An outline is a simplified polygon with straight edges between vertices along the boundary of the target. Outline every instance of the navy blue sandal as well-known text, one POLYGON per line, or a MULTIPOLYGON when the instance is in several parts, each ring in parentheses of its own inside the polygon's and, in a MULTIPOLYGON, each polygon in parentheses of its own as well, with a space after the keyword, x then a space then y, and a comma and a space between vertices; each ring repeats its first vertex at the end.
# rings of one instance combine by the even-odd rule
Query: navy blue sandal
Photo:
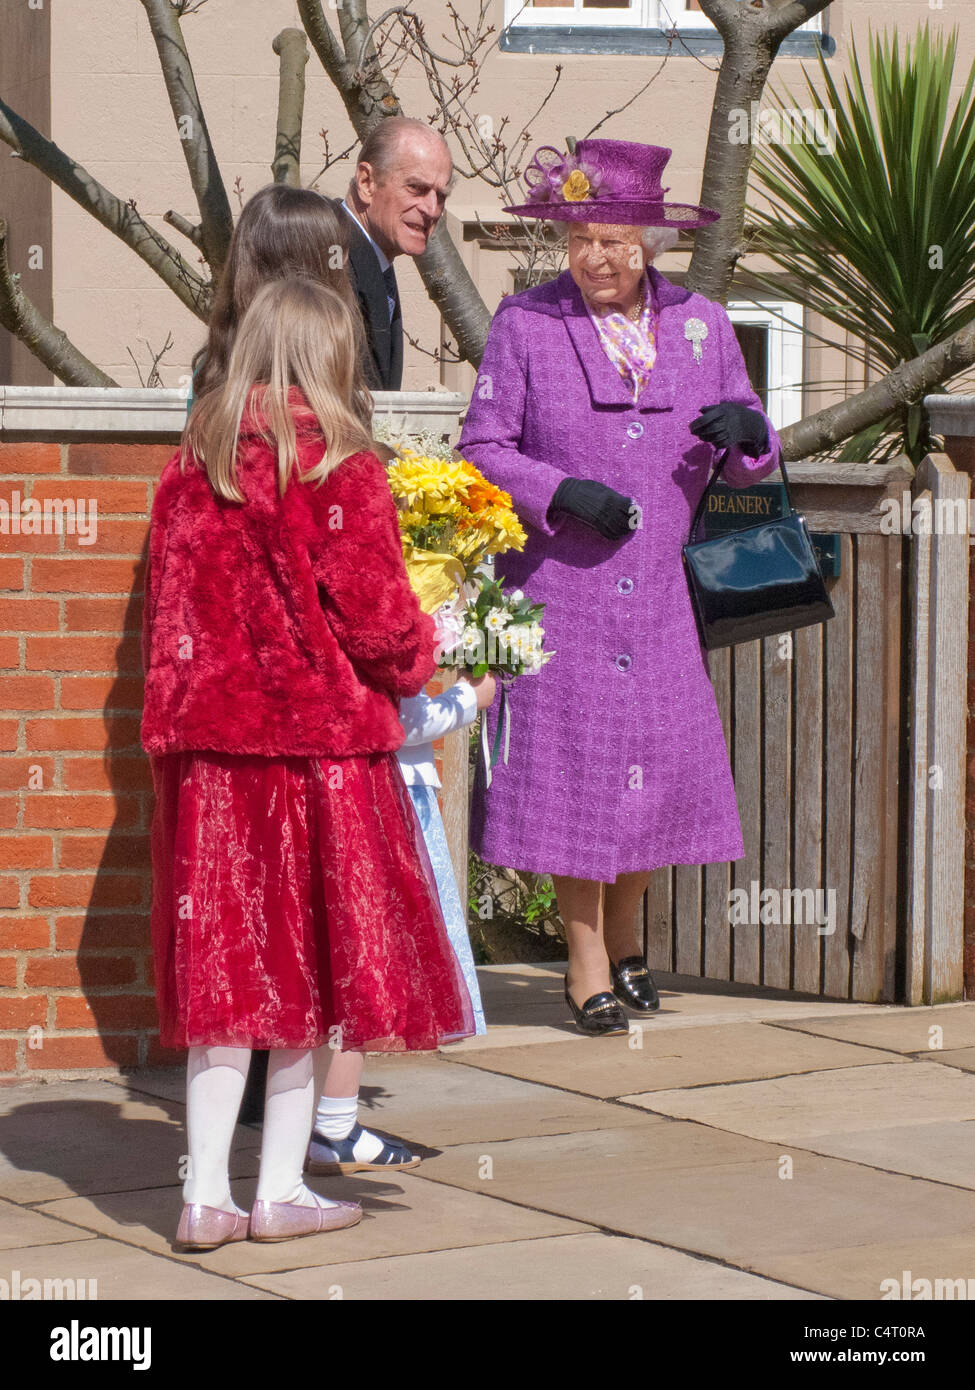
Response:
POLYGON ((354 1155, 354 1146, 363 1133, 363 1127, 357 1122, 344 1140, 328 1139, 313 1133, 305 1165, 306 1171, 311 1174, 330 1175, 346 1175, 361 1171, 386 1170, 390 1168, 411 1169, 417 1167, 422 1161, 420 1156, 412 1154, 406 1145, 398 1140, 383 1140, 382 1151, 371 1161, 357 1160, 354 1155))

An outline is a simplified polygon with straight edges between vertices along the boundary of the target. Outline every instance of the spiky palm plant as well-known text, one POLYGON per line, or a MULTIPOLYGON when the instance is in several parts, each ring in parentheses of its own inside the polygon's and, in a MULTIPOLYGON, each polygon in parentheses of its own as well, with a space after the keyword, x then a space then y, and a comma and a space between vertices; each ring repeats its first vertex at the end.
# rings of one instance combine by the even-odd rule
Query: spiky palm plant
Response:
MULTIPOLYGON (((755 229, 749 250, 760 251, 788 274, 804 304, 857 340, 843 349, 882 374, 952 334, 975 316, 975 64, 955 102, 950 97, 958 41, 956 32, 932 37, 927 23, 902 50, 897 36, 869 34, 870 100, 854 43, 843 94, 820 56, 822 89, 803 68, 807 90, 817 109, 835 114, 835 143, 767 143, 758 150, 753 166, 754 179, 769 202, 749 210, 755 229)), ((846 459, 880 459, 902 450, 916 463, 932 445, 921 404, 906 405, 885 421, 849 439, 838 457, 846 459)), ((786 89, 771 95, 779 119, 801 107, 786 89)), ((745 281, 781 292, 781 282, 749 270, 745 281)))

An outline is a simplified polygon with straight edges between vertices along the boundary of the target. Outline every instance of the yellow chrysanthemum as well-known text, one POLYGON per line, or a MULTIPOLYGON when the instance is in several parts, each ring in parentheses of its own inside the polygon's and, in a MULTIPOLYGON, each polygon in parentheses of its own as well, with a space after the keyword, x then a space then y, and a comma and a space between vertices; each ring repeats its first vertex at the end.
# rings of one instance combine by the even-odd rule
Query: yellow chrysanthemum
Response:
POLYGON ((573 170, 562 185, 562 193, 566 201, 575 202, 583 201, 590 195, 590 181, 580 169, 573 170))
POLYGON ((493 484, 468 460, 450 460, 424 455, 407 447, 400 447, 396 458, 387 467, 390 489, 399 509, 399 523, 408 571, 425 609, 439 594, 446 598, 445 587, 463 581, 486 556, 499 554, 510 549, 523 549, 527 539, 507 493, 493 484))
POLYGON ((398 459, 389 465, 387 472, 391 490, 397 501, 403 501, 409 509, 430 511, 441 510, 444 502, 464 499, 470 482, 462 466, 448 461, 411 455, 398 459))

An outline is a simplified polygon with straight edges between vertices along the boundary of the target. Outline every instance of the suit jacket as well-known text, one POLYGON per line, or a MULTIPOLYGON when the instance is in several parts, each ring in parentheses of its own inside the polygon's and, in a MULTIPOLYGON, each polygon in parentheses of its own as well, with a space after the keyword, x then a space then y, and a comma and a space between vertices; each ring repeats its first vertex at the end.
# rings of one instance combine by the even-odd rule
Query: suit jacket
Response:
POLYGON ((389 320, 386 286, 374 248, 357 223, 341 205, 341 199, 335 199, 334 204, 337 214, 347 222, 350 244, 350 277, 357 296, 364 323, 370 354, 365 365, 370 389, 397 390, 401 388, 403 364, 403 335, 402 318, 398 306, 392 324, 389 320))
MULTIPOLYGON (((164 468, 153 502, 143 630, 143 658, 146 675, 142 744, 148 754, 208 750, 268 756, 329 755, 337 757, 395 751, 405 737, 396 712, 400 698, 418 695, 435 670, 433 621, 420 610, 405 570, 396 510, 381 462, 370 452, 349 456, 319 484, 302 482, 293 470, 283 497, 279 493, 276 455, 260 433, 262 420, 248 409, 242 421, 237 473, 244 504, 216 498, 204 468, 191 458, 183 475, 176 454, 164 468)), ((321 460, 321 430, 300 392, 293 388, 292 407, 297 433, 300 475, 321 460)))

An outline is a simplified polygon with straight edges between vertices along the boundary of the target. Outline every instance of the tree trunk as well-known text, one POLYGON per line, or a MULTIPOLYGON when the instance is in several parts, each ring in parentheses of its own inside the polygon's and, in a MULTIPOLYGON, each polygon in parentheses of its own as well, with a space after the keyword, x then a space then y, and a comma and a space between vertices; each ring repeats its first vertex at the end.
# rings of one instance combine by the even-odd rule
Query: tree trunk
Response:
POLYGON ((273 51, 280 57, 279 74, 279 96, 275 152, 271 167, 275 183, 300 186, 300 170, 302 129, 305 93, 305 67, 308 60, 307 41, 304 31, 292 28, 280 32, 272 43, 273 51))
POLYGON ((10 268, 7 251, 7 221, 0 216, 0 325, 16 337, 63 383, 70 386, 113 387, 119 385, 81 353, 60 330, 43 315, 21 290, 18 276, 10 268))

